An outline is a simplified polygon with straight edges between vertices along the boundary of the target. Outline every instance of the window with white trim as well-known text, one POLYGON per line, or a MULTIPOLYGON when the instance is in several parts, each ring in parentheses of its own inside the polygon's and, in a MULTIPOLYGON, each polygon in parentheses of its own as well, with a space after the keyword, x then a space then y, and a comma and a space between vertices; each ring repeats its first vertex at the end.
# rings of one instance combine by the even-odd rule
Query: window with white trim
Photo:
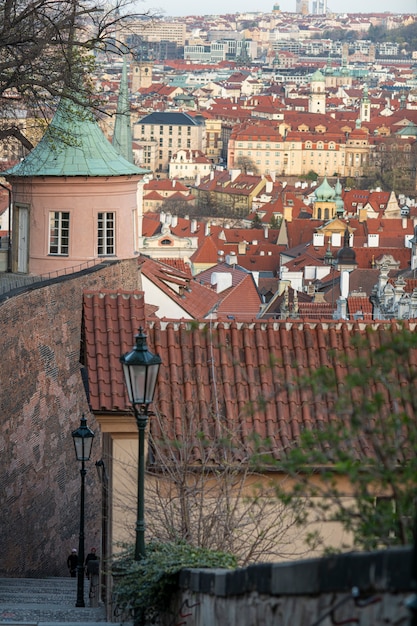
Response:
POLYGON ((56 255, 69 255, 69 232, 70 212, 49 212, 49 254, 56 255))
POLYGON ((98 215, 98 255, 115 255, 115 212, 100 212, 98 215))

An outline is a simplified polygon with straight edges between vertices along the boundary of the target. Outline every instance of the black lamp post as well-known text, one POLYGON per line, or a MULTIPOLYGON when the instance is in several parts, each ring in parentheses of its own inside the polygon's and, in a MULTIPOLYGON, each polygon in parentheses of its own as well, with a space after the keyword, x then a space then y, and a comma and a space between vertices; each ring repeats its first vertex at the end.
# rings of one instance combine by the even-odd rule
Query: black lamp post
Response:
POLYGON ((76 459, 82 463, 80 472, 81 476, 80 516, 79 542, 77 574, 77 594, 76 607, 85 607, 84 596, 84 532, 85 480, 86 471, 84 462, 90 459, 94 435, 94 433, 87 425, 86 419, 83 414, 78 428, 72 432, 76 456, 76 459))
POLYGON ((151 353, 148 349, 144 332, 142 326, 135 337, 136 343, 131 352, 125 354, 120 357, 120 362, 122 363, 129 400, 133 408, 138 428, 139 437, 138 460, 138 480, 135 560, 140 560, 145 554, 144 489, 145 457, 145 433, 149 412, 149 406, 153 400, 159 369, 162 362, 160 357, 151 353))

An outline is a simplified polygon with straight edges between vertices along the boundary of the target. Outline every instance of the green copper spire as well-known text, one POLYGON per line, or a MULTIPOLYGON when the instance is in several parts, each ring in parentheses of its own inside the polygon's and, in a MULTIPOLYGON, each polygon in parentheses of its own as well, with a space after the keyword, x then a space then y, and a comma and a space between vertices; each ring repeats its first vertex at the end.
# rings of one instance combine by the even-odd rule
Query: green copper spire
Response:
POLYGON ((124 55, 123 62, 123 69, 120 84, 113 138, 112 143, 116 150, 127 160, 132 163, 134 162, 132 146, 132 135, 130 113, 130 108, 128 86, 128 79, 126 55, 124 55))
POLYGON ((90 111, 66 98, 62 98, 54 117, 43 138, 24 160, 2 174, 6 176, 30 177, 37 176, 107 176, 136 175, 150 172, 134 165, 118 153, 104 135, 94 117, 90 111))

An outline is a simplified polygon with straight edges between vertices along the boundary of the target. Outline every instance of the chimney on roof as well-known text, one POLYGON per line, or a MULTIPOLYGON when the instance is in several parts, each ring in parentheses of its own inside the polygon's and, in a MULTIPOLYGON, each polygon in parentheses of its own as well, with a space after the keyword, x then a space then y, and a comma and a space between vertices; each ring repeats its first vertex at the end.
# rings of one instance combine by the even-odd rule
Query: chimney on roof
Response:
POLYGON ((269 180, 266 181, 265 189, 265 193, 267 193, 268 194, 272 192, 273 188, 273 182, 269 180))
POLYGON ((208 220, 205 225, 205 237, 208 237, 210 234, 210 223, 208 220))
POLYGON ((346 299, 347 299, 349 292, 349 273, 346 269, 341 272, 340 279, 340 286, 341 298, 346 299))
POLYGON ((174 189, 176 185, 176 181, 174 178, 172 181, 172 186, 174 189))
POLYGON ((172 216, 171 225, 172 227, 176 227, 178 223, 178 216, 174 215, 172 216))
POLYGON ((264 235, 265 239, 268 239, 269 233, 269 227, 270 226, 266 225, 264 227, 264 235))
POLYGON ((274 171, 272 172, 270 172, 270 176, 273 183, 277 182, 276 181, 276 172, 274 171))
POLYGON ((211 276, 211 285, 216 287, 216 293, 220 293, 232 286, 232 274, 229 272, 213 272, 211 276))
POLYGON ((199 186, 201 181, 201 178, 200 173, 197 173, 195 179, 195 186, 199 186))
POLYGON ((231 182, 235 182, 233 181, 238 177, 241 172, 241 170, 239 169, 231 169, 229 172, 231 178, 231 182))
POLYGON ((337 301, 337 308, 333 315, 334 315, 334 319, 348 319, 347 312, 347 300, 343 298, 339 298, 337 301))
POLYGON ((163 225, 165 223, 166 215, 164 211, 161 211, 160 216, 160 221, 163 225))
POLYGON ((237 261, 237 256, 235 252, 233 251, 231 251, 226 257, 226 262, 227 264, 232 266, 236 265, 237 261))
POLYGON ((214 178, 214 170, 211 170, 210 173, 210 180, 213 180, 214 178))
POLYGON ((292 222, 293 212, 293 207, 291 206, 284 206, 283 217, 285 222, 292 222))
POLYGON ((366 209, 361 209, 358 213, 359 219, 359 223, 366 222, 367 220, 368 214, 366 209))
POLYGON ((190 227, 191 233, 195 233, 197 230, 197 221, 195 218, 191 220, 191 225, 190 227))

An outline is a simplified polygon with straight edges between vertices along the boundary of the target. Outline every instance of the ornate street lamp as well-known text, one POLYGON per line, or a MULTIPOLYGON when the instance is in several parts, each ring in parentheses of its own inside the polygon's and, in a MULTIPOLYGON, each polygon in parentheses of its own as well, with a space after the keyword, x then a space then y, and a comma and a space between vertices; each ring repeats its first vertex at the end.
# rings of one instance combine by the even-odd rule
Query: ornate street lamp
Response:
POLYGON ((76 607, 85 607, 84 596, 84 521, 85 493, 85 474, 86 476, 85 464, 90 458, 94 436, 94 432, 88 427, 86 419, 83 414, 81 419, 79 428, 73 431, 72 434, 75 449, 76 459, 82 463, 80 472, 81 476, 80 516, 79 542, 77 574, 77 594, 76 607))
POLYGON ((153 400, 159 369, 162 362, 160 357, 151 353, 148 349, 144 332, 142 326, 135 337, 136 343, 131 352, 125 354, 120 357, 120 362, 122 363, 129 400, 132 405, 137 423, 139 436, 138 465, 137 517, 136 526, 135 560, 139 560, 145 556, 145 549, 144 492, 145 454, 145 434, 149 413, 149 406, 153 400))

